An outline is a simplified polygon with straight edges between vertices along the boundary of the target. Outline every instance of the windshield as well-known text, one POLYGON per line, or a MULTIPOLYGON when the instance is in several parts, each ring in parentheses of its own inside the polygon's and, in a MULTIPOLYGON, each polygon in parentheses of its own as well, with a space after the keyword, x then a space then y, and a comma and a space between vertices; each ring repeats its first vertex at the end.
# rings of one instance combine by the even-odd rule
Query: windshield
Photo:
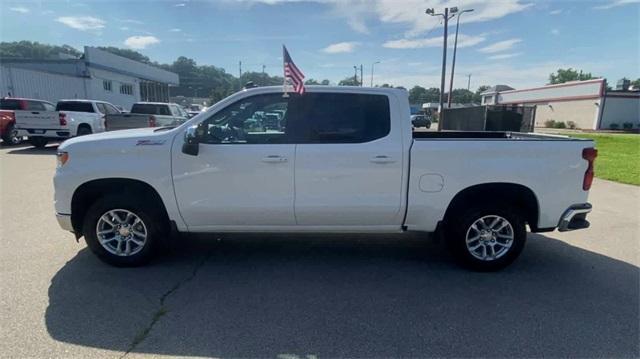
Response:
POLYGON ((23 101, 15 99, 0 99, 0 109, 3 110, 21 110, 22 108, 21 104, 23 101))

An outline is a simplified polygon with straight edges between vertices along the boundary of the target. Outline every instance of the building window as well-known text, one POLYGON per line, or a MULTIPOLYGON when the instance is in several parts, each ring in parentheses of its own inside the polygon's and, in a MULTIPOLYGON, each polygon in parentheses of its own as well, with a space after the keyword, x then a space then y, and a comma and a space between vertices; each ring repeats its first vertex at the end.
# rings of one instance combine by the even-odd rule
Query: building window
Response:
POLYGON ((103 87, 105 91, 112 92, 112 81, 108 80, 103 80, 103 87))
POLYGON ((129 95, 133 95, 133 85, 129 84, 121 84, 120 87, 120 93, 122 94, 129 95))

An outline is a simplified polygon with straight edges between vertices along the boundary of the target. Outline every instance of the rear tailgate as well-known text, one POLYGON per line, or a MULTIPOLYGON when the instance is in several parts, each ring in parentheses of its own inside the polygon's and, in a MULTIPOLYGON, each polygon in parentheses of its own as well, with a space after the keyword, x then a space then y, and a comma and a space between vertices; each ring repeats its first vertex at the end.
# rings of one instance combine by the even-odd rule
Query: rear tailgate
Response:
POLYGON ((37 134, 39 130, 63 129, 67 126, 61 126, 58 111, 38 111, 16 110, 15 113, 16 128, 26 130, 34 130, 33 134, 37 134))
POLYGON ((150 119, 151 115, 143 114, 121 114, 117 115, 106 115, 106 123, 107 131, 111 131, 137 128, 150 127, 150 119))

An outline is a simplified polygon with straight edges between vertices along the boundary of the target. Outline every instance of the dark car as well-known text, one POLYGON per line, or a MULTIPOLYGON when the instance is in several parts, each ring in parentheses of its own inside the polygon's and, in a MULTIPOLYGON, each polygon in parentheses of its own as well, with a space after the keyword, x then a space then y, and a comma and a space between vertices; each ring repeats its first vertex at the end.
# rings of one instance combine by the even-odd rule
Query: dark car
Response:
POLYGON ((413 115, 411 117, 411 121, 412 125, 416 128, 421 127, 430 128, 431 126, 431 121, 424 115, 413 115))

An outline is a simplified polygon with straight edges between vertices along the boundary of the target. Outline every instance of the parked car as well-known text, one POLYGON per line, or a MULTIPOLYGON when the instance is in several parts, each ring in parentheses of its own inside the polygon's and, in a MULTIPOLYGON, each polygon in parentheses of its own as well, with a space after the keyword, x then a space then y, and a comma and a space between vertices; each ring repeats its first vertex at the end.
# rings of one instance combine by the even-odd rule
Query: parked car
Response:
POLYGON ((99 134, 67 140, 59 147, 57 168, 54 180, 56 217, 61 227, 85 238, 89 247, 101 260, 114 265, 139 265, 149 260, 173 232, 340 232, 399 233, 408 231, 443 234, 456 256, 472 269, 495 270, 510 264, 524 248, 527 224, 532 232, 565 231, 589 227, 586 215, 592 210, 587 198, 593 176, 593 164, 597 153, 593 141, 559 136, 501 132, 412 132, 407 91, 384 88, 309 86, 305 95, 283 97, 282 87, 260 87, 242 91, 214 105, 205 113, 176 128, 151 128, 99 134), (257 113, 272 113, 276 108, 285 114, 279 130, 256 127, 257 113))
POLYGON ((108 131, 147 127, 176 126, 182 124, 190 117, 182 107, 173 103, 139 102, 133 105, 130 112, 125 114, 107 115, 106 119, 108 131))
POLYGON ((32 145, 39 148, 44 147, 50 140, 64 140, 73 137, 102 132, 105 130, 104 117, 108 114, 120 113, 115 106, 107 102, 101 101, 72 99, 74 100, 59 100, 54 108, 41 111, 16 111, 16 127, 19 136, 28 136, 32 145))
POLYGON ((52 111, 56 108, 52 103, 42 100, 22 98, 12 98, 6 97, 1 99, 0 100, 0 135, 5 145, 16 145, 22 141, 23 137, 19 135, 15 125, 16 120, 15 115, 15 111, 33 111, 37 112, 42 111, 52 111))
POLYGON ((414 128, 424 127, 428 129, 431 127, 431 121, 424 115, 412 115, 411 118, 411 122, 414 128))

